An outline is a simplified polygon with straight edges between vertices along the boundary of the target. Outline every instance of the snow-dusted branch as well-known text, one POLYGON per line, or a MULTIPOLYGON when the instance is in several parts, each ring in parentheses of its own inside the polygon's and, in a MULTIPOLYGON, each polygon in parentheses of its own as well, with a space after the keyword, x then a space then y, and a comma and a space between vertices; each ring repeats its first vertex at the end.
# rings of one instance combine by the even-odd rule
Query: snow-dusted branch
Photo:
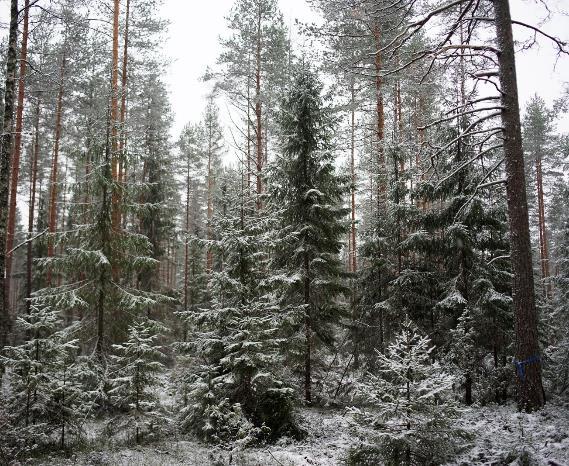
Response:
POLYGON ((7 255, 10 255, 15 251, 25 245, 44 235, 48 232, 47 228, 41 232, 32 237, 27 239, 14 247, 9 251, 8 250, 7 255))

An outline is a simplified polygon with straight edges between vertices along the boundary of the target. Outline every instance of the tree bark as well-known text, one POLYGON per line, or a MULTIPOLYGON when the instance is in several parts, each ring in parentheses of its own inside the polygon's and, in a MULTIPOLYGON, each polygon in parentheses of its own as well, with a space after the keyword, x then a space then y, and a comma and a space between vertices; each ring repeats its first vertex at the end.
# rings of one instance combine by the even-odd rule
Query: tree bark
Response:
POLYGON ((3 124, 0 142, 0 351, 6 345, 11 326, 11 320, 9 310, 9 295, 6 288, 6 234, 8 207, 9 180, 13 139, 12 131, 13 124, 14 103, 17 57, 18 0, 11 0, 9 36, 6 63, 6 69, 3 124))
MULTIPOLYGON (((27 51, 29 24, 29 0, 25 0, 22 38, 20 50, 18 92, 16 115, 16 121, 13 152, 11 164, 10 201, 8 217, 8 228, 6 242, 6 250, 12 252, 14 240, 17 203, 17 194, 19 179, 21 147, 23 124, 23 116, 25 93, 25 84, 27 61, 27 51)), ((13 253, 7 253, 6 260, 6 295, 10 294, 12 262, 13 253)))
MULTIPOLYGON (((351 186, 351 230, 349 234, 349 271, 353 273, 357 273, 357 253, 356 230, 356 184, 355 161, 355 110, 356 106, 355 101, 355 84, 353 78, 350 84, 351 98, 350 158, 351 186)), ((356 310, 356 283, 354 279, 352 286, 351 302, 353 333, 353 347, 354 367, 359 368, 359 333, 358 318, 356 310)))
POLYGON ((523 153, 514 48, 510 11, 508 0, 494 0, 496 33, 500 52, 498 56, 500 81, 502 96, 502 118, 507 185, 507 199, 511 244, 511 256, 513 272, 513 302, 515 322, 516 348, 516 361, 518 388, 518 408, 525 411, 532 411, 543 406, 545 402, 541 376, 541 365, 537 326, 537 313, 535 303, 534 280, 533 276, 523 153))
MULTIPOLYGON (((549 257, 545 216, 543 181, 542 160, 541 153, 538 153, 536 159, 536 182, 537 186, 538 208, 539 237, 540 243, 540 264, 541 272, 545 293, 546 299, 551 299, 551 285, 549 282, 550 271, 549 262, 549 257)), ((537 150, 541 151, 541 147, 537 150)))
POLYGON ((351 140, 350 155, 351 185, 351 271, 356 274, 357 270, 356 225, 356 184, 355 161, 355 86, 353 82, 351 84, 351 132, 350 136, 351 140))
MULTIPOLYGON (((28 237, 27 252, 26 275, 26 292, 27 298, 31 297, 33 285, 33 276, 32 272, 33 256, 33 243, 31 240, 33 233, 37 179, 37 170, 39 154, 39 123, 41 111, 41 100, 38 95, 35 112, 34 135, 34 143, 32 151, 32 157, 30 171, 30 193, 28 217, 28 237)), ((29 314, 31 310, 31 303, 28 298, 26 302, 27 313, 29 314)))
MULTIPOLYGON (((186 188, 185 231, 186 234, 184 252, 184 311, 188 312, 188 292, 189 262, 188 264, 189 256, 189 246, 188 242, 190 231, 190 196, 191 192, 190 183, 190 163, 188 159, 187 165, 186 188)), ((184 320, 184 336, 183 340, 186 341, 187 337, 187 326, 184 320)))
MULTIPOLYGON (((118 98, 119 91, 118 86, 118 73, 119 75, 118 65, 119 53, 118 49, 120 0, 114 0, 113 17, 112 52, 111 96, 111 154, 112 178, 115 183, 120 182, 119 177, 119 164, 118 141, 118 127, 119 121, 118 98)), ((112 195, 112 224, 113 230, 118 231, 120 228, 119 192, 115 186, 112 195)), ((115 269, 114 276, 118 272, 115 269)))
MULTIPOLYGON (((59 87, 57 101, 55 129, 54 150, 53 149, 50 183, 51 187, 50 192, 49 217, 48 230, 50 234, 48 241, 48 246, 47 257, 54 257, 54 237, 57 227, 57 197, 58 191, 57 187, 58 167, 58 161, 62 126, 61 122, 62 120, 65 72, 66 68, 66 39, 63 45, 62 60, 60 68, 59 87)), ((50 286, 52 276, 50 267, 48 268, 47 275, 47 282, 50 286)))
MULTIPOLYGON (((208 156, 207 179, 207 237, 208 241, 213 241, 213 227, 212 223, 213 217, 213 195, 214 183, 212 170, 213 132, 211 125, 208 129, 208 156)), ((206 257, 206 269, 207 273, 211 273, 213 269, 213 252, 210 245, 208 246, 206 257)))
POLYGON ((374 61, 375 73, 376 107, 376 131, 378 158, 378 187, 377 185, 378 195, 377 202, 379 211, 377 215, 381 215, 381 211, 385 211, 386 201, 386 175, 385 156, 383 144, 384 143, 385 123, 383 95, 383 79, 381 73, 382 60, 381 51, 381 28, 378 20, 376 20, 373 31, 376 49, 374 61))
POLYGON ((121 88, 120 126, 121 135, 120 135, 118 153, 119 151, 119 179, 122 184, 126 183, 126 160, 125 156, 126 138, 125 124, 127 105, 128 64, 129 31, 130 7, 130 0, 127 0, 126 4, 125 21, 125 26, 123 50, 123 54, 121 88))
POLYGON ((305 365, 304 369, 305 387, 305 400, 308 404, 312 402, 311 380, 311 360, 312 338, 311 310, 310 307, 310 263, 308 255, 305 252, 304 263, 304 271, 305 275, 304 280, 304 300, 306 317, 305 315, 305 365))
POLYGON ((260 199, 263 189, 262 177, 263 159, 262 111, 261 94, 261 34, 262 30, 261 25, 261 8, 259 3, 257 25, 256 66, 255 79, 256 79, 255 98, 256 130, 256 144, 257 154, 256 167, 257 175, 256 179, 257 197, 257 208, 259 211, 262 207, 262 203, 260 199))

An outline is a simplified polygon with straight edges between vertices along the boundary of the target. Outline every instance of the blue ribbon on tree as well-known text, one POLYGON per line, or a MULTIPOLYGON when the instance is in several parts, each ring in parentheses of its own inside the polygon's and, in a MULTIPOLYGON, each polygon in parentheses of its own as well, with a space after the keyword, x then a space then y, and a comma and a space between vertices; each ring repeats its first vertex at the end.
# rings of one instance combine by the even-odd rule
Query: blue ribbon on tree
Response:
POLYGON ((541 359, 539 355, 534 355, 525 360, 519 361, 515 359, 514 360, 514 364, 516 367, 517 373, 519 377, 522 381, 525 380, 525 366, 530 364, 532 363, 539 362, 541 359))

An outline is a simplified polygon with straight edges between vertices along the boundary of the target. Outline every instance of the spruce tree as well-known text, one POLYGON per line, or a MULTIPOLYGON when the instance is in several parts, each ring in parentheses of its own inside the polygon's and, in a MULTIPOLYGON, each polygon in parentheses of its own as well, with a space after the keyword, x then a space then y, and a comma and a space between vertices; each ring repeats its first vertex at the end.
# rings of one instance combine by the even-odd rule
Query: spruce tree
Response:
POLYGON ((441 463, 452 457, 453 452, 459 445, 457 440, 464 433, 452 424, 460 413, 452 393, 454 378, 445 372, 437 361, 433 362, 433 347, 428 337, 422 335, 412 321, 406 318, 400 331, 386 350, 385 354, 378 354, 378 375, 370 375, 360 388, 361 395, 373 403, 373 409, 367 410, 353 409, 352 412, 357 420, 363 424, 372 426, 376 430, 380 457, 387 464, 416 464, 441 463))
POLYGON ((135 287, 132 280, 139 272, 156 268, 156 260, 150 257, 152 247, 146 236, 126 231, 116 232, 111 226, 111 195, 116 185, 112 179, 110 149, 107 138, 107 146, 98 146, 94 153, 95 165, 86 182, 81 184, 83 189, 89 189, 91 203, 85 218, 80 223, 78 218, 71 226, 70 231, 58 234, 55 239, 64 246, 63 254, 38 260, 39 265, 65 277, 65 282, 58 286, 47 287, 36 291, 31 298, 34 305, 50 307, 64 313, 76 314, 81 321, 82 343, 83 350, 95 349, 98 356, 104 360, 111 344, 121 340, 134 316, 158 304, 170 301, 164 295, 135 287), (118 280, 112 275, 115 269, 121 269, 122 279, 118 280))
POLYGON ((320 344, 332 346, 336 329, 346 311, 342 300, 343 294, 348 292, 345 281, 346 277, 339 255, 348 226, 345 222, 348 210, 341 205, 347 189, 347 180, 335 173, 333 154, 329 145, 332 125, 331 115, 322 98, 322 85, 314 73, 303 64, 296 70, 294 78, 282 104, 280 119, 281 149, 282 155, 275 164, 271 199, 276 208, 281 208, 277 247, 273 253, 273 269, 281 274, 276 279, 281 307, 298 312, 299 319, 293 329, 292 341, 298 346, 291 348, 292 353, 301 358, 303 366, 304 394, 306 402, 312 402, 313 363, 320 344))
POLYGON ((70 434, 77 437, 82 435, 84 419, 93 413, 90 397, 83 389, 80 380, 82 369, 76 362, 77 340, 70 340, 71 329, 63 327, 59 312, 56 308, 31 306, 29 315, 19 317, 17 322, 20 329, 27 337, 22 344, 6 348, 6 356, 2 357, 3 363, 9 368, 10 390, 7 399, 9 414, 9 421, 5 428, 14 429, 19 438, 12 440, 11 448, 27 453, 36 448, 49 446, 56 442, 57 446, 64 448, 70 434))
POLYGON ((110 388, 109 393, 112 405, 115 409, 125 413, 125 417, 113 423, 113 429, 124 428, 134 431, 136 443, 140 442, 144 437, 155 434, 162 425, 167 421, 161 410, 156 392, 161 386, 159 376, 165 367, 162 362, 164 355, 158 341, 160 334, 167 330, 159 322, 148 319, 140 319, 129 326, 127 339, 124 343, 113 345, 115 353, 111 357, 111 376, 109 380, 110 388))
POLYGON ((267 275, 267 255, 271 217, 265 210, 262 215, 254 213, 254 198, 245 197, 244 178, 229 170, 219 181, 221 185, 220 210, 212 219, 216 239, 208 242, 217 258, 218 267, 208 274, 209 307, 197 307, 180 313, 189 331, 188 341, 176 344, 186 356, 181 367, 182 374, 179 378, 182 385, 184 407, 181 412, 180 421, 183 429, 195 431, 201 437, 213 442, 240 440, 247 443, 275 439, 284 434, 298 435, 292 416, 293 391, 281 381, 282 372, 277 369, 283 364, 279 350, 283 343, 282 325, 287 312, 281 312, 272 299, 270 279, 267 275))

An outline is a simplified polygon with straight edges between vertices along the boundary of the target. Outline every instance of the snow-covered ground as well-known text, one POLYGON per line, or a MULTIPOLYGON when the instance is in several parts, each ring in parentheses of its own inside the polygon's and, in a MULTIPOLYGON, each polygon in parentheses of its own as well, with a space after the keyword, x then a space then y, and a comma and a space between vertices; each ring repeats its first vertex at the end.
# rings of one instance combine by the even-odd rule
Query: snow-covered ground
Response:
MULTIPOLYGON (((34 464, 61 466, 71 465, 156 466, 161 465, 230 465, 257 466, 343 465, 349 448, 359 444, 365 432, 356 429, 345 411, 334 409, 314 409, 301 410, 302 424, 309 433, 306 439, 300 442, 289 439, 282 439, 276 444, 260 448, 226 450, 199 442, 188 437, 172 438, 148 445, 133 447, 116 447, 102 451, 84 451, 67 458, 52 455, 34 464)), ((569 402, 554 400, 543 410, 534 414, 519 414, 513 405, 477 407, 467 409, 461 421, 462 427, 472 433, 474 438, 470 444, 464 446, 463 453, 451 464, 468 465, 476 464, 497 465, 569 465, 569 402), (523 455, 528 455, 529 462, 522 462, 523 455)))
POLYGON ((541 465, 558 465, 569 466, 569 400, 550 400, 543 410, 533 414, 518 413, 513 405, 500 406, 494 405, 481 408, 472 408, 467 411, 461 421, 461 426, 474 435, 474 446, 466 450, 453 464, 526 465, 534 464, 541 465), (528 462, 521 462, 524 455, 528 462))

